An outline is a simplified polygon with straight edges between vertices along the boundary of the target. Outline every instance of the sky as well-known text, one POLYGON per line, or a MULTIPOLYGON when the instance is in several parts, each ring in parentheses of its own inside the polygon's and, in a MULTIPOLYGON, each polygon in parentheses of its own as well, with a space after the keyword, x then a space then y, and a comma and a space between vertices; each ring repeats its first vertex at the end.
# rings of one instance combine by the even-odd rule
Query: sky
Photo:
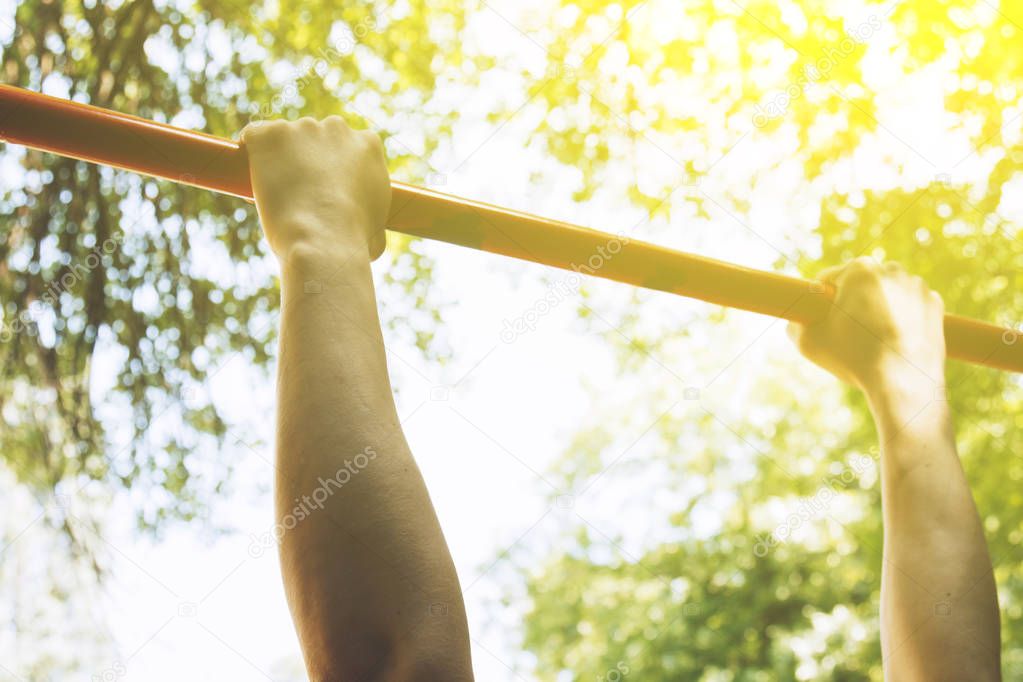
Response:
MULTIPOLYGON (((647 451, 654 423, 626 419, 631 405, 655 395, 664 408, 657 419, 685 420, 705 410, 726 421, 759 417, 747 399, 751 376, 770 376, 843 415, 839 389, 823 373, 797 360, 781 322, 750 314, 728 314, 719 325, 705 323, 717 309, 663 294, 645 293, 636 298, 627 286, 587 281, 588 298, 623 311, 634 305, 648 331, 691 325, 689 346, 649 353, 628 373, 618 368, 616 346, 629 341, 611 318, 578 319, 582 298, 567 274, 441 243, 420 245, 438 264, 430 295, 443 303, 441 335, 453 353, 446 365, 430 362, 396 335, 387 335, 388 363, 406 436, 431 493, 466 596, 478 680, 529 680, 529 658, 520 653, 521 605, 506 609, 497 602, 514 578, 503 552, 554 543, 559 529, 578 519, 613 540, 623 555, 637 553, 661 532, 650 520, 677 506, 670 490, 646 497, 644 480, 622 489, 600 479, 585 490, 559 490, 551 471, 581 429, 605 420, 619 427, 611 459, 623 470, 647 451), (508 320, 535 316, 535 329, 511 341, 501 336, 508 320), (559 303, 540 308, 553 291, 559 303)), ((176 525, 158 539, 137 536, 132 509, 145 501, 127 493, 109 501, 101 544, 111 574, 84 622, 59 626, 52 636, 82 643, 77 627, 102 632, 114 644, 99 651, 95 669, 83 673, 82 680, 304 680, 298 646, 285 601, 275 552, 254 552, 251 538, 272 528, 273 432, 273 374, 252 370, 239 355, 222 367, 205 385, 232 426, 223 454, 212 447, 203 457, 230 456, 238 463, 229 491, 213 504, 211 524, 176 525)), ((776 176, 758 180, 748 196, 757 232, 721 213, 700 219, 687 210, 685 188, 671 196, 671 221, 646 221, 643 213, 621 201, 619 191, 631 178, 609 173, 609 187, 584 205, 571 201, 580 172, 553 162, 527 140, 535 113, 529 107, 499 124, 486 118, 499 101, 520 96, 514 76, 496 69, 471 96, 453 86, 437 106, 458 107, 461 115, 451 138, 430 161, 443 179, 439 190, 606 230, 620 232, 754 267, 772 270, 780 249, 814 249, 813 241, 800 241, 817 220, 813 202, 794 203, 787 190, 796 170, 780 165, 776 176)), ((891 96, 881 100, 884 120, 913 146, 933 150, 942 166, 963 155, 966 136, 949 135, 938 120, 915 115, 930 106, 939 73, 923 73, 907 84, 886 83, 884 68, 870 70, 874 86, 891 96)), ((9 561, 28 594, 32 594, 33 574, 53 537, 39 518, 35 501, 0 474, 13 513, 3 521, 9 561)), ((485 45, 498 57, 543 68, 544 60, 515 25, 544 4, 487 3, 465 37, 468 44, 485 45)), ((703 188, 710 193, 769 155, 785 155, 785 141, 772 148, 739 130, 734 148, 717 160, 703 188)), ((639 147, 643 183, 676 171, 652 141, 639 147)), ((93 395, 101 398, 120 358, 110 353, 97 364, 93 395)), ((21 654, 9 630, 0 630, 0 658, 12 676, 21 654)), ((422 144, 414 120, 391 141, 392 152, 422 144)), ((693 533, 711 535, 719 519, 705 508, 692 520, 693 533)), ((861 154, 913 156, 910 150, 865 144, 861 154)), ((0 175, 19 173, 16 156, 8 154, 0 175)), ((1003 216, 1023 218, 1023 204, 1002 206, 1003 216)), ((836 185, 858 171, 852 166, 834 170, 836 185)), ((386 257, 373 266, 378 282, 391 261, 386 257)), ((894 186, 907 178, 877 176, 878 185, 894 186)), ((391 300, 391 315, 412 314, 391 300)), ((197 267, 223 267, 214 259, 197 267)))
MULTIPOLYGON (((643 506, 628 502, 637 490, 565 491, 556 489, 549 471, 580 429, 604 410, 620 416, 651 387, 675 395, 662 418, 684 419, 695 410, 732 403, 734 386, 780 351, 791 362, 795 353, 785 346, 783 323, 752 315, 737 316, 714 349, 731 348, 735 363, 727 367, 699 368, 688 351, 682 364, 650 356, 631 377, 616 368, 614 344, 624 341, 610 318, 584 324, 578 318, 579 295, 566 273, 433 242, 421 247, 439 263, 431 294, 444 303, 441 334, 452 350, 453 362, 438 367, 396 338, 388 338, 388 361, 404 430, 429 487, 463 587, 473 640, 473 658, 478 680, 529 680, 529 659, 518 650, 522 613, 496 604, 510 582, 507 567, 498 557, 507 550, 549 542, 574 516, 621 543, 622 552, 637 551, 655 534, 649 521, 674 500, 649 498, 643 506), (539 311, 534 330, 509 342, 500 335, 507 321, 539 311), (553 291, 560 302, 549 309, 537 307, 553 291), (701 399, 685 400, 694 388, 701 399), (717 378, 732 372, 733 383, 717 378)), ((85 679, 164 680, 305 680, 273 550, 253 556, 251 537, 273 527, 270 487, 273 476, 273 382, 237 356, 206 383, 232 427, 227 446, 238 464, 229 493, 213 505, 214 527, 233 529, 223 534, 195 523, 174 527, 160 539, 141 538, 133 531, 133 507, 144 501, 128 494, 111 501, 102 539, 110 572, 104 592, 95 598, 94 624, 114 641, 85 679)), ((605 230, 648 238, 749 265, 769 268, 777 255, 774 247, 726 220, 685 223, 685 188, 671 198, 674 224, 649 224, 642 212, 618 200, 621 180, 586 204, 572 202, 580 171, 556 164, 527 142, 535 113, 528 108, 500 125, 486 119, 496 103, 515 96, 515 77, 497 71, 469 96, 453 87, 446 106, 459 107, 461 117, 451 139, 431 161, 444 178, 440 190, 605 230), (537 172, 544 178, 539 188, 531 180, 537 172), (713 223, 714 234, 700 231, 713 223)), ((543 69, 545 59, 513 24, 536 8, 486 8, 471 27, 469 41, 484 42, 495 54, 543 69)), ((690 324, 711 312, 705 305, 651 293, 640 301, 652 324, 690 324)), ((654 423, 631 423, 618 436, 622 466, 642 454, 654 423)), ((775 205, 769 183, 754 197, 764 218, 760 232, 781 240, 788 226, 769 220, 785 208, 775 205)), ((31 523, 16 542, 27 567, 52 538, 41 523, 31 523)), ((676 172, 655 144, 638 148, 645 174, 676 172)), ((591 294, 630 306, 632 292, 620 284, 588 282, 591 294)), ((751 138, 716 169, 725 176, 762 151, 751 138)), ((109 356, 95 370, 94 396, 100 397, 120 358, 109 356)), ((411 120, 408 133, 399 132, 391 146, 416 148, 418 131, 411 120)), ((711 513, 693 520, 696 531, 711 534, 717 521, 711 513)), ((378 280, 389 261, 374 264, 378 280)), ((11 157, 7 172, 17 172, 11 157)), ((21 500, 27 513, 33 501, 21 500)))
MULTIPOLYGON (((442 334, 452 349, 453 361, 443 368, 425 361, 417 350, 389 337, 388 362, 406 435, 431 493, 464 590, 473 637, 473 658, 478 680, 529 679, 528 672, 512 670, 527 663, 516 646, 522 614, 494 608, 507 583, 498 579, 501 553, 551 528, 576 510, 569 491, 556 491, 545 474, 592 408, 592 387, 613 385, 613 352, 601 336, 585 329, 577 320, 578 293, 565 287, 565 273, 442 244, 423 246, 439 263, 433 294, 445 304, 442 334), (535 330, 508 342, 500 337, 506 322, 535 310, 550 291, 566 292, 561 303, 538 317, 535 330)), ((97 665, 80 679, 125 680, 304 680, 297 641, 287 608, 275 551, 255 553, 251 537, 269 530, 274 523, 270 491, 273 474, 273 381, 238 357, 228 362, 205 384, 232 425, 225 454, 212 449, 203 456, 227 455, 239 462, 228 494, 214 503, 209 528, 199 523, 173 527, 158 540, 139 536, 134 529, 134 507, 144 501, 129 493, 111 500, 99 543, 109 573, 102 593, 90 596, 89 620, 76 626, 97 631, 114 643, 96 654, 97 665)), ((446 171, 441 190, 618 231, 642 219, 634 209, 606 201, 578 207, 569 198, 579 176, 525 147, 526 122, 515 121, 496 132, 485 116, 507 79, 495 78, 465 106, 455 142, 435 164, 446 171), (540 193, 530 182, 530 174, 544 169, 551 177, 540 193)), ((39 565, 54 537, 36 514, 37 504, 21 490, 11 492, 23 514, 8 519, 9 560, 29 572, 39 565)), ((476 28, 496 50, 519 51, 523 37, 492 13, 476 28)), ((94 399, 102 399, 121 358, 107 353, 95 368, 94 399)), ((7 675, 19 669, 18 639, 10 633, 0 643, 7 675)), ((88 646, 71 625, 53 635, 88 646)), ((17 154, 7 155, 4 173, 20 173, 17 154)), ((415 127, 391 143, 415 146, 415 127)), ((49 82, 48 94, 63 95, 59 82, 49 82)), ((388 264, 386 258, 374 265, 378 280, 388 264)), ((224 265, 199 262, 199 269, 224 265)), ((634 437, 641 438, 646 427, 637 427, 634 437)))

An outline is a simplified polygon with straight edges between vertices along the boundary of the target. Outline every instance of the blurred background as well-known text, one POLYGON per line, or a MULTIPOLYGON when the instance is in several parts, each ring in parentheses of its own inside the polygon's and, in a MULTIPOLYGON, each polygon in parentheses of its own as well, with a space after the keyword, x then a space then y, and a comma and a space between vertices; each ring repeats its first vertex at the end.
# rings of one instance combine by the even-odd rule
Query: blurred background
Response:
MULTIPOLYGON (((764 269, 804 276, 859 255, 899 260, 939 291, 952 311, 1017 328, 1020 318, 1023 204, 1023 6, 997 0, 699 0, 273 1, 0 1, 3 82, 228 137, 255 120, 338 114, 385 137, 393 178, 764 269)), ((400 414, 445 528, 465 592, 479 680, 881 680, 878 615, 882 535, 875 435, 863 400, 796 356, 779 321, 393 234, 387 255, 374 266, 400 414)), ((272 544, 273 380, 279 289, 253 207, 243 201, 12 147, 0 147, 0 492, 0 680, 305 680, 272 544)), ((1017 376, 951 362, 947 379, 963 461, 986 528, 999 587, 1006 679, 1023 679, 1023 396, 1017 376)))

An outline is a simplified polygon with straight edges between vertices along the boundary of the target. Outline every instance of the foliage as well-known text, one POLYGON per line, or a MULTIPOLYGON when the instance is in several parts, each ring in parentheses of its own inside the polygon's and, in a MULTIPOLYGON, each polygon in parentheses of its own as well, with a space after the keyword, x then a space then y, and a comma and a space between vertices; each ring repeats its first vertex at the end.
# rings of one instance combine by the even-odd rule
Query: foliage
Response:
MULTIPOLYGON (((17 181, 5 184, 0 209, 8 217, 0 226, 0 297, 2 308, 0 454, 21 480, 44 497, 63 486, 66 495, 94 480, 142 491, 139 526, 157 530, 167 518, 192 518, 227 481, 231 461, 205 462, 230 430, 202 385, 236 356, 259 368, 272 360, 279 292, 268 265, 253 207, 236 199, 11 147, 3 155, 17 181), (111 432, 100 413, 105 407, 130 426, 130 433, 111 432), (116 378, 95 369, 116 366, 116 378)), ((452 41, 464 19, 456 2, 358 3, 120 2, 18 2, 1 58, 6 82, 153 119, 233 137, 247 123, 271 117, 323 116, 342 111, 388 135, 400 113, 424 108, 431 100, 439 72, 461 67, 463 55, 452 41)), ((392 148, 393 170, 414 181, 430 172, 425 159, 450 126, 450 115, 423 119, 424 146, 392 148)), ((434 303, 422 293, 432 265, 401 242, 394 245, 404 265, 388 282, 427 309, 434 303)), ((431 352, 432 318, 406 327, 425 352, 431 352)))
MULTIPOLYGON (((750 256, 756 266, 806 274, 861 254, 901 260, 941 291, 950 310, 1011 326, 1023 305, 1017 228, 1023 73, 1018 49, 1023 15, 1017 5, 976 0, 878 2, 730 0, 546 0, 520 6, 482 3, 522 33, 521 98, 493 115, 496 131, 519 112, 532 110, 531 137, 553 158, 578 170, 577 201, 612 193, 650 214, 640 229, 670 243, 750 256)), ((877 616, 881 540, 875 435, 863 400, 782 353, 750 317, 701 311, 697 322, 677 300, 620 293, 582 298, 580 317, 608 334, 634 395, 595 395, 594 418, 568 446, 553 475, 579 502, 539 561, 522 573, 528 613, 522 641, 540 678, 678 680, 881 679, 877 616), (643 433, 637 451, 622 459, 631 433, 643 433), (781 541, 777 532, 793 515, 802 521, 781 541), (695 385, 700 399, 680 398, 695 385)), ((1 224, 0 455, 22 484, 42 497, 95 481, 140 492, 139 525, 155 530, 168 518, 193 518, 227 480, 231 465, 209 452, 231 429, 200 386, 235 357, 262 367, 272 358, 277 297, 252 207, 233 199, 13 148, 0 157, 0 173, 17 179, 0 193, 1 224)), ((417 182, 432 174, 428 161, 460 114, 435 96, 453 81, 471 81, 489 61, 462 53, 461 38, 471 7, 453 0, 376 2, 60 2, 30 0, 17 4, 13 27, 1 27, 4 81, 230 137, 252 120, 345 112, 387 136, 394 173, 417 182), (415 138, 395 135, 409 112, 421 123, 415 138)), ((988 531, 1002 602, 1006 678, 1023 675, 1023 551, 1023 472, 1019 383, 1006 374, 952 363, 948 374, 963 460, 988 531)), ((418 308, 429 308, 430 259, 399 240, 389 283, 418 308)), ((426 352, 434 352, 435 312, 400 328, 426 352)))
MULTIPOLYGON (((1023 78, 1017 53, 1021 16, 1016 5, 952 0, 940 3, 720 2, 710 0, 667 9, 662 3, 562 3, 552 22, 568 27, 544 44, 555 61, 571 65, 571 79, 537 83, 533 92, 554 112, 534 132, 560 160, 592 169, 579 195, 588 196, 622 171, 621 158, 669 157, 674 172, 644 177, 643 163, 633 167, 631 198, 660 216, 664 239, 681 239, 673 212, 698 205, 686 219, 689 230, 722 230, 730 218, 715 207, 730 206, 734 220, 755 228, 765 221, 753 198, 772 174, 784 176, 778 205, 792 210, 793 225, 743 238, 778 245, 774 266, 806 275, 860 255, 901 261, 940 291, 949 310, 1009 326, 1018 325, 1023 250, 1017 237, 1020 144, 1019 99, 1023 78), (684 205, 664 197, 693 174, 701 181, 684 205), (799 214, 808 215, 812 236, 800 234, 799 214), (819 77, 807 78, 806 64, 817 64, 819 77), (742 146, 756 146, 756 154, 742 158, 742 146)), ((785 351, 754 335, 739 317, 672 328, 680 316, 670 314, 651 332, 658 298, 642 295, 626 315, 588 299, 617 336, 635 340, 619 348, 622 369, 653 393, 614 403, 630 417, 616 421, 600 410, 590 429, 577 436, 556 467, 566 489, 577 491, 578 518, 566 524, 541 567, 525 572, 529 610, 524 641, 541 679, 605 679, 623 664, 637 680, 881 679, 877 616, 882 534, 874 431, 864 400, 777 354, 785 351), (678 373, 705 362, 709 380, 697 411, 655 421, 683 392, 663 371, 644 369, 654 360, 678 373), (653 507, 648 538, 626 525, 594 521, 595 510, 647 504, 664 497, 669 508, 653 507), (656 422, 648 449, 619 463, 623 443, 608 435, 656 422), (797 531, 780 542, 777 529, 809 508, 797 531), (740 358, 770 347, 772 367, 740 358), (727 362, 752 365, 744 378, 727 362)), ((947 375, 962 458, 987 531, 1001 598, 1006 678, 1023 675, 1020 570, 1023 534, 1020 385, 1013 375, 952 362, 947 375)), ((615 415, 604 392, 593 399, 615 415)))

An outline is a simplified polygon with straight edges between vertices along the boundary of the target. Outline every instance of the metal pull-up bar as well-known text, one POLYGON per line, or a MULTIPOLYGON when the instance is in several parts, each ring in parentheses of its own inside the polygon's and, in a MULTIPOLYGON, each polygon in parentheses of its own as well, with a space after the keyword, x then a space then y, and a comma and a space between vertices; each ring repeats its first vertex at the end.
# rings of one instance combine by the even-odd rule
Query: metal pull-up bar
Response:
MULTIPOLYGON (((558 221, 550 220, 395 182, 388 228, 412 236, 437 240, 561 268, 803 323, 811 323, 824 317, 835 291, 819 283, 752 269, 558 221)), ((80 103, 48 96, 0 83, 0 139, 52 153, 129 170, 252 200, 247 154, 239 143, 80 103)), ((946 315, 944 325, 948 355, 960 360, 1023 373, 1023 340, 1017 332, 960 316, 946 315)))

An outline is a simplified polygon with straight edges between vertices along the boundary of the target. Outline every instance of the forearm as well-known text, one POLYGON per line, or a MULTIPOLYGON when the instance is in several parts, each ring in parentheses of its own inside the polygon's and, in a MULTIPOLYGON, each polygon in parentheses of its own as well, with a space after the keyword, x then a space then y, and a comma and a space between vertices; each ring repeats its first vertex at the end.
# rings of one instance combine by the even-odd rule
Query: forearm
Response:
POLYGON ((882 498, 885 530, 882 581, 882 647, 888 676, 898 680, 999 680, 999 616, 993 574, 980 520, 957 454, 948 405, 938 394, 934 383, 914 372, 894 372, 867 391, 882 443, 881 467, 882 498))
POLYGON ((283 529, 292 523, 287 517, 304 516, 281 540, 281 558, 287 593, 311 674, 322 679, 414 680, 439 659, 436 651, 452 660, 442 661, 445 679, 468 679, 468 636, 457 578, 422 478, 401 431, 391 393, 367 255, 296 250, 283 264, 282 283, 283 294, 278 387, 277 515, 283 529), (295 510, 304 504, 312 509, 306 515, 295 510))

